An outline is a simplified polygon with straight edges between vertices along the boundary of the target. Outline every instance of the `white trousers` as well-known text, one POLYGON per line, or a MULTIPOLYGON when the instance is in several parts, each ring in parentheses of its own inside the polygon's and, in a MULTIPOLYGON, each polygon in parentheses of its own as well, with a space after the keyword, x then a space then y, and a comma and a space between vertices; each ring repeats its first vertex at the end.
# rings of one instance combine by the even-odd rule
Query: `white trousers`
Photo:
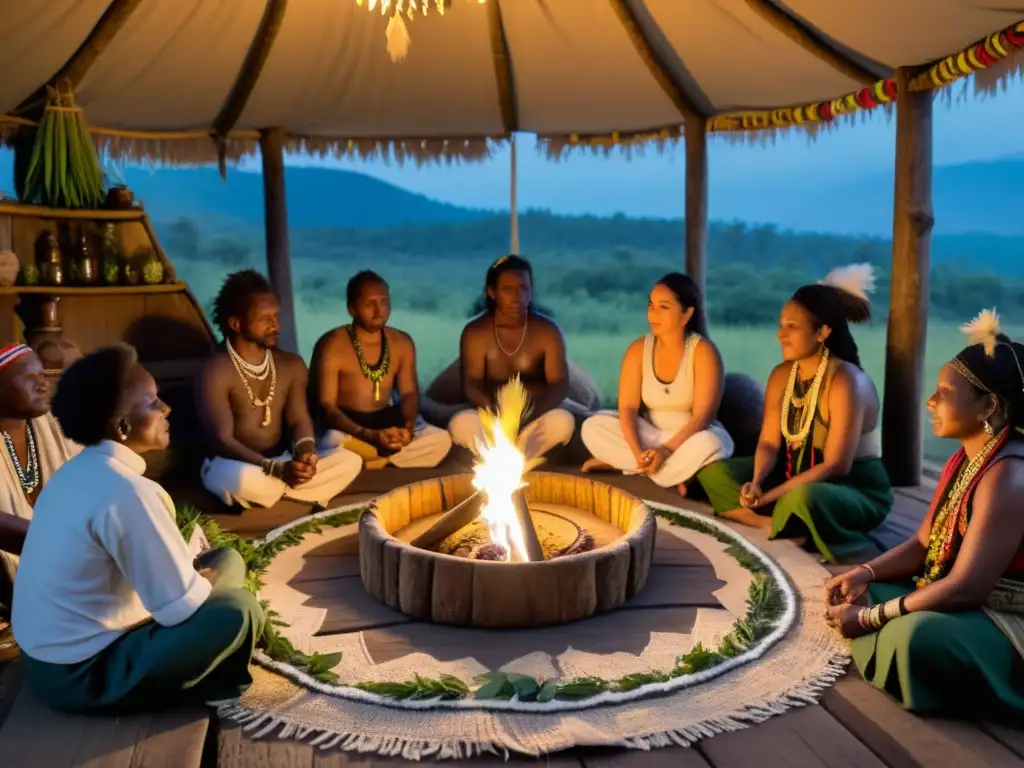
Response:
MULTIPOLYGON (((660 487, 674 487, 689 480, 703 467, 717 460, 731 458, 735 446, 730 435, 719 425, 715 424, 708 428, 691 436, 665 460, 660 469, 650 477, 660 487)), ((581 428, 581 437, 590 454, 600 461, 626 473, 636 473, 636 460, 625 440, 617 411, 601 411, 585 420, 581 428)), ((646 450, 656 448, 673 437, 676 432, 661 429, 644 418, 638 418, 637 430, 641 449, 646 450)))
MULTIPOLYGON (((310 481, 294 488, 288 487, 283 480, 264 474, 260 466, 221 457, 207 459, 203 464, 201 472, 204 487, 228 506, 236 503, 245 508, 255 506, 267 508, 272 506, 283 498, 326 506, 336 496, 343 492, 362 470, 362 460, 356 453, 338 448, 320 452, 315 475, 310 481)), ((291 460, 291 454, 284 452, 277 460, 291 460)))
MULTIPOLYGON (((418 417, 414 429, 412 441, 399 451, 387 457, 390 463, 397 468, 434 468, 443 461, 452 448, 452 439, 447 431, 428 424, 422 417, 418 417)), ((332 449, 342 446, 348 435, 340 430, 327 430, 319 441, 321 450, 332 449)))
MULTIPOLYGON (((528 459, 542 456, 558 445, 564 445, 571 441, 575 430, 575 419, 569 411, 561 408, 557 408, 544 413, 521 430, 518 442, 519 448, 528 459)), ((485 437, 482 423, 477 410, 468 409, 459 412, 452 417, 448 428, 453 442, 476 453, 476 443, 485 437)))

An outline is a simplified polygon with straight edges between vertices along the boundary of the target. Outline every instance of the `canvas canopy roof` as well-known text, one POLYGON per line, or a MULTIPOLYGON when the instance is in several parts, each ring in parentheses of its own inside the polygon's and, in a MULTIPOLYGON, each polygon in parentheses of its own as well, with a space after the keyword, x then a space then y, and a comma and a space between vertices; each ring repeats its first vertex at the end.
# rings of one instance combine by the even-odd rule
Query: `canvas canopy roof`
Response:
POLYGON ((392 62, 385 38, 389 17, 349 0, 0 0, 0 114, 8 130, 30 116, 31 98, 60 71, 70 75, 77 98, 96 134, 116 152, 184 161, 211 160, 210 132, 231 133, 229 155, 251 150, 258 128, 284 128, 291 147, 317 151, 368 151, 384 139, 413 154, 482 154, 489 140, 526 130, 550 139, 555 150, 571 144, 609 144, 643 138, 675 136, 685 118, 706 120, 709 131, 743 131, 825 123, 837 116, 891 101, 894 68, 937 63, 933 72, 918 75, 917 87, 930 87, 987 65, 981 87, 991 87, 1018 64, 1011 55, 1024 45, 1023 0, 468 0, 456 0, 442 17, 433 6, 405 22, 411 43, 404 60, 392 62))

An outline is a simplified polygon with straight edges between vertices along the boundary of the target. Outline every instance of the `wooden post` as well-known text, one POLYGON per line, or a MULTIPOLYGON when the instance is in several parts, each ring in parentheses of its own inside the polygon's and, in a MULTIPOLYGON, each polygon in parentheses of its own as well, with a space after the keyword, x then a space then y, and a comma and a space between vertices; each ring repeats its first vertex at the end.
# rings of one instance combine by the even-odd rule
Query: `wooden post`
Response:
POLYGON ((704 118, 694 116, 687 118, 684 125, 685 145, 685 249, 685 267, 687 275, 692 279, 706 299, 707 206, 708 186, 707 157, 707 136, 704 118))
POLYGON ((280 348, 299 353, 291 273, 283 153, 283 130, 275 128, 261 131, 260 140, 265 209, 265 230, 268 276, 280 303, 280 348))
POLYGON ((920 483, 923 455, 924 365, 928 317, 930 238, 934 221, 932 205, 932 94, 931 90, 912 92, 908 88, 909 73, 901 69, 897 71, 897 114, 893 243, 890 304, 887 337, 883 417, 883 457, 893 486, 912 486, 920 483))

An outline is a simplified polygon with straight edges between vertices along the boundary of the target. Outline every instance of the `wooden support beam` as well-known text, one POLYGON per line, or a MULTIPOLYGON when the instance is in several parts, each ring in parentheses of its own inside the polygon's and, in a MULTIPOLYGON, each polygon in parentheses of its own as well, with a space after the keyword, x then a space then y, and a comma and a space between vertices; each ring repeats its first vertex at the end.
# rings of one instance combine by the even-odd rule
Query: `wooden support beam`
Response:
POLYGON ((518 105, 511 55, 502 17, 501 7, 498 2, 487 3, 488 25, 500 107, 504 131, 508 134, 517 131, 519 126, 518 105))
POLYGON ((840 49, 832 40, 774 0, 746 0, 747 5, 779 32, 805 50, 837 71, 866 86, 872 85, 878 81, 889 76, 889 72, 881 65, 866 61, 858 61, 840 49))
POLYGON ((268 276, 280 303, 280 347, 288 351, 299 353, 291 272, 283 153, 284 129, 275 128, 261 131, 260 140, 265 209, 265 224, 268 276))
POLYGON ((691 118, 684 123, 685 149, 685 263, 686 273, 696 284, 706 299, 707 246, 708 218, 707 213, 708 183, 707 146, 706 124, 703 119, 691 118))
POLYGON ((255 87, 281 26, 287 6, 287 0, 267 0, 263 16, 231 90, 213 124, 213 130, 218 146, 218 157, 221 176, 225 176, 225 138, 234 127, 242 114, 255 87))
POLYGON ((26 116, 40 114, 47 101, 47 93, 46 86, 54 84, 59 80, 67 80, 73 89, 79 85, 93 64, 125 24, 132 14, 141 4, 141 0, 113 0, 90 33, 71 57, 51 79, 25 99, 15 110, 13 114, 26 116))
POLYGON ((930 241, 934 221, 932 203, 932 91, 912 92, 909 88, 909 74, 900 68, 897 72, 897 110, 893 247, 883 409, 883 456, 892 483, 896 486, 914 486, 920 483, 923 456, 924 366, 928 317, 930 241))
MULTIPOLYGON (((703 117, 710 113, 710 103, 702 106, 696 100, 707 101, 694 83, 688 88, 674 75, 642 26, 640 14, 646 14, 649 18, 649 12, 643 2, 637 8, 628 0, 609 0, 612 6, 635 48, 638 55, 648 68, 651 74, 678 111, 684 118, 703 117)), ((671 50, 671 46, 660 46, 663 50, 671 50)))

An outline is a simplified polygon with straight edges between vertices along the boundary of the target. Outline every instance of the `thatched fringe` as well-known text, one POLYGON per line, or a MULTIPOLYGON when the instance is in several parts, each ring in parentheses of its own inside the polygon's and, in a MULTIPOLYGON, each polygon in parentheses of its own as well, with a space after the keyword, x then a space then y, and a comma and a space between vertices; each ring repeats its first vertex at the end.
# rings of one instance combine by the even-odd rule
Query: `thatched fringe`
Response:
MULTIPOLYGON (((144 164, 185 166, 198 165, 209 165, 218 161, 217 147, 212 136, 200 134, 189 138, 155 138, 115 135, 93 132, 93 143, 100 155, 117 161, 144 164)), ((236 164, 244 158, 256 155, 258 151, 258 141, 254 139, 228 137, 225 144, 227 161, 231 164, 236 164)))
POLYGON ((291 152, 303 152, 320 158, 331 157, 336 159, 351 158, 381 160, 387 163, 393 161, 400 166, 409 161, 419 166, 434 163, 482 162, 488 160, 504 137, 486 137, 455 139, 396 139, 392 140, 356 139, 337 139, 317 137, 288 137, 285 142, 285 150, 291 152))
MULTIPOLYGON (((351 752, 370 753, 418 761, 428 758, 436 760, 463 759, 486 754, 501 755, 507 759, 511 752, 537 757, 577 746, 620 747, 644 751, 673 746, 690 746, 705 738, 749 728, 795 708, 816 704, 825 691, 843 675, 849 662, 848 656, 836 656, 818 674, 805 679, 776 697, 739 708, 729 714, 673 729, 608 740, 551 745, 546 728, 529 735, 520 727, 515 741, 498 739, 441 738, 425 740, 351 732, 345 733, 313 728, 284 716, 242 706, 235 702, 221 703, 217 709, 218 716, 238 724, 254 739, 276 737, 304 742, 323 750, 334 749, 351 752)), ((366 724, 372 728, 372 720, 366 724)))

